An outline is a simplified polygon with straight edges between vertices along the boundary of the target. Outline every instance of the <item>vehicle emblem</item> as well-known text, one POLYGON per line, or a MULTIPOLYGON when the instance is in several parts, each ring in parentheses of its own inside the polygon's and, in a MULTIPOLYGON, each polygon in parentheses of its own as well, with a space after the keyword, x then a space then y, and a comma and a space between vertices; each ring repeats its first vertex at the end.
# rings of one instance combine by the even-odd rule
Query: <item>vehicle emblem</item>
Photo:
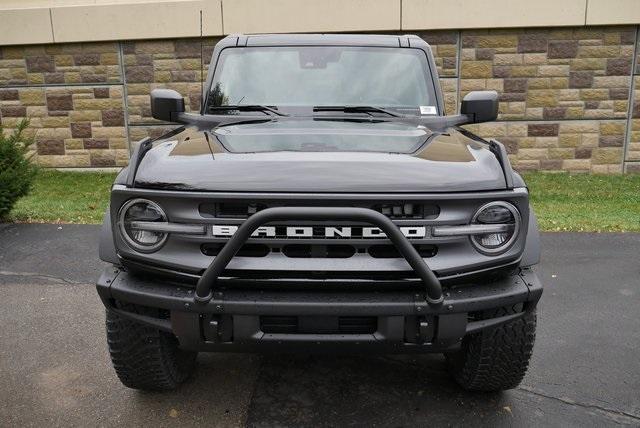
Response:
MULTIPOLYGON (((386 235, 382 230, 376 227, 345 226, 262 226, 253 231, 252 237, 267 238, 301 239, 305 238, 326 239, 385 239, 386 235)), ((427 226, 405 226, 400 228, 401 232, 408 238, 419 239, 427 237, 427 226)), ((230 237, 234 235, 238 228, 236 225, 213 225, 211 230, 214 237, 230 237)))

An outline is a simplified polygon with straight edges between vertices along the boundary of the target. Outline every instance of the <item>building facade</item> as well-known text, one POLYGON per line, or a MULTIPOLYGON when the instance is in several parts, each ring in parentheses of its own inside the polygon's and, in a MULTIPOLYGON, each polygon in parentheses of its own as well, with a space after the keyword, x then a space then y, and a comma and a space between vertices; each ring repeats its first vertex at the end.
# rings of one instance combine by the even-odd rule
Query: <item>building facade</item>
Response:
POLYGON ((206 73, 213 46, 225 34, 239 32, 353 32, 416 33, 432 45, 449 114, 455 113, 461 97, 471 90, 494 89, 500 93, 500 112, 498 122, 469 126, 480 135, 498 139, 506 145, 514 166, 520 170, 562 170, 602 173, 640 172, 640 68, 638 60, 640 1, 632 0, 540 0, 534 5, 518 0, 331 0, 297 0, 131 1, 114 4, 98 1, 0 0, 0 121, 7 131, 24 117, 30 118, 30 131, 36 138, 36 161, 44 167, 110 167, 126 165, 135 142, 148 135, 159 135, 172 127, 150 118, 149 91, 159 87, 173 88, 185 96, 188 110, 199 108, 202 72, 206 73))

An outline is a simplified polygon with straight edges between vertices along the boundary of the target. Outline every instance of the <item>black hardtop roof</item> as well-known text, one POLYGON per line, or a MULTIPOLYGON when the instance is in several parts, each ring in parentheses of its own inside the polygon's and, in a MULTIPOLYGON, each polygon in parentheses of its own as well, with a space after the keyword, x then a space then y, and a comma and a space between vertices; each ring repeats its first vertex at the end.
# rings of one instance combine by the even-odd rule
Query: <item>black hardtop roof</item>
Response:
POLYGON ((324 45, 388 47, 424 47, 429 45, 424 40, 415 35, 353 34, 254 34, 250 35, 236 34, 231 34, 220 42, 226 45, 245 46, 261 46, 324 45))

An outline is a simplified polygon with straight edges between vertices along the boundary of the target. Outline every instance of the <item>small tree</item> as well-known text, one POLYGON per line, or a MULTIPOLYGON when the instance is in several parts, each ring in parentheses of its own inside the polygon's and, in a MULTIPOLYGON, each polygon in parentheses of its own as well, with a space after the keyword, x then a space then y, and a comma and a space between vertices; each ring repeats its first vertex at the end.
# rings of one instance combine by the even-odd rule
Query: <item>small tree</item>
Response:
POLYGON ((30 190, 37 171, 37 166, 30 161, 29 148, 34 142, 33 138, 25 136, 24 132, 30 122, 24 118, 11 133, 5 135, 2 124, 0 124, 0 219, 5 218, 9 213, 18 199, 26 195, 30 190))

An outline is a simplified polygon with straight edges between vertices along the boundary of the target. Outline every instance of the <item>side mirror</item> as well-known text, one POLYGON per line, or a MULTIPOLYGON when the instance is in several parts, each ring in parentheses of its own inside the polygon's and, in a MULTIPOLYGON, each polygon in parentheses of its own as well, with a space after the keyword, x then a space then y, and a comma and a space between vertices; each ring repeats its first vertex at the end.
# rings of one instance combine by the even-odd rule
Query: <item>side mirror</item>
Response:
POLYGON ((498 93, 495 91, 474 91, 467 94, 463 99, 461 105, 461 114, 470 116, 470 123, 476 123, 492 121, 496 120, 498 113, 498 93))
POLYGON ((178 122, 178 115, 185 111, 184 99, 177 91, 168 89, 155 89, 150 92, 151 102, 150 100, 151 106, 152 117, 163 121, 174 122, 178 122))

